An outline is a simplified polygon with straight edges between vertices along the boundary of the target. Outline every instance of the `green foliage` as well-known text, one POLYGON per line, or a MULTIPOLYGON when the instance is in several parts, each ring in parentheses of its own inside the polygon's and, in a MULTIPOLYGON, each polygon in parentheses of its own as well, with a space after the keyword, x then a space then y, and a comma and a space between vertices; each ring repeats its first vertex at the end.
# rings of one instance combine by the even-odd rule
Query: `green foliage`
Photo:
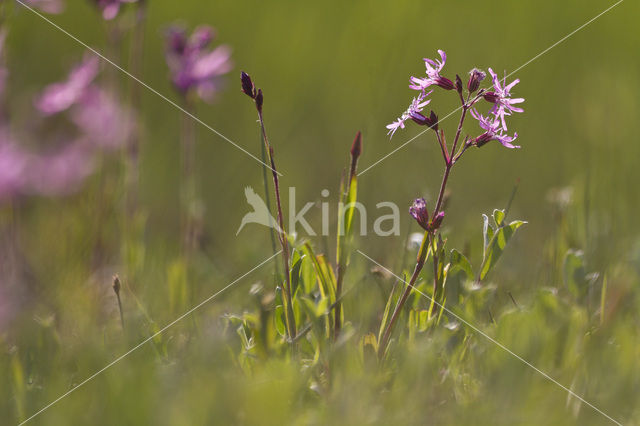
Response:
POLYGON ((487 216, 483 214, 483 257, 478 276, 478 280, 484 280, 487 275, 497 262, 501 256, 507 244, 518 228, 528 222, 517 220, 513 221, 508 224, 504 223, 505 217, 505 211, 495 209, 493 215, 493 219, 494 223, 492 224, 487 216))

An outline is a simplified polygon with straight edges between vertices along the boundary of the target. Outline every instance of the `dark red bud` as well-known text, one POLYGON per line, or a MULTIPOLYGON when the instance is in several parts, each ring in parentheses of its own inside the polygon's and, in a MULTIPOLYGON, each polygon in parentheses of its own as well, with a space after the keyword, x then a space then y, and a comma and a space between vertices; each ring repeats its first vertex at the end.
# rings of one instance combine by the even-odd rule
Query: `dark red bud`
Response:
POLYGON ((438 130, 438 118, 434 111, 432 110, 431 109, 430 116, 430 120, 432 124, 431 123, 430 127, 437 132, 438 130))
POLYGON ((418 112, 412 111, 410 114, 410 118, 416 123, 423 126, 427 126, 437 131, 438 120, 437 122, 437 117, 432 110, 429 117, 427 117, 422 114, 418 112))
POLYGON ((424 198, 415 199, 412 205, 409 210, 410 214, 418 223, 424 230, 429 230, 429 215, 427 207, 424 198))
POLYGON ((456 74, 456 77, 455 86, 458 93, 462 93, 463 88, 462 81, 459 75, 456 74))
POLYGON ((249 75, 243 71, 241 74, 242 91, 247 95, 250 97, 255 99, 256 95, 256 92, 255 87, 249 75))
POLYGON ((439 76, 441 77, 436 78, 436 85, 446 90, 451 90, 455 88, 455 87, 454 83, 450 80, 444 77, 439 76))
POLYGON ((484 72, 474 67, 469 73, 470 77, 467 86, 468 91, 471 93, 475 92, 479 87, 481 82, 485 79, 486 75, 484 72))
POLYGON ((443 221, 445 214, 445 213, 441 211, 434 217, 429 225, 429 230, 433 232, 434 231, 440 228, 441 225, 443 221))
POLYGON ((495 92, 491 91, 490 91, 483 94, 483 98, 487 101, 491 103, 496 103, 499 99, 499 97, 495 92))
POLYGON ((492 140, 491 134, 490 136, 489 133, 485 133, 475 138, 472 143, 476 145, 478 147, 480 147, 492 140))
POLYGON ((362 136, 360 131, 358 131, 352 145, 350 152, 351 153, 352 161, 358 159, 362 152, 362 136))

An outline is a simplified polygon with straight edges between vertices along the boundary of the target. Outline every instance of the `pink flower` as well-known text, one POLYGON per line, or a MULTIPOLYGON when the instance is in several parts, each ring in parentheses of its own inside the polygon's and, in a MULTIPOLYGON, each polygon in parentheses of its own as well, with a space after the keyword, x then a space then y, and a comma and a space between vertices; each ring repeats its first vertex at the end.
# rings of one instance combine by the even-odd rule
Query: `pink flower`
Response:
POLYGON ((493 80, 494 91, 488 92, 484 95, 484 99, 495 104, 491 111, 494 115, 500 119, 502 125, 502 129, 506 131, 507 128, 505 120, 505 116, 511 115, 512 112, 523 112, 523 108, 516 107, 513 105, 524 102, 524 98, 517 98, 513 99, 509 98, 511 96, 510 91, 519 82, 518 78, 508 85, 506 83, 506 76, 503 80, 503 83, 501 84, 496 73, 491 68, 487 68, 493 80))
POLYGON ((427 93, 421 93, 418 97, 413 99, 410 105, 406 111, 394 122, 385 127, 389 130, 388 134, 392 137, 397 129, 400 128, 404 129, 406 120, 411 119, 413 115, 421 112, 426 105, 430 103, 431 100, 425 100, 426 97, 431 94, 431 90, 427 93))
POLYGON ((440 75, 440 72, 444 66, 446 61, 446 54, 443 50, 438 50, 441 60, 433 60, 428 58, 424 58, 427 77, 425 78, 420 78, 412 76, 410 79, 411 83, 409 87, 415 90, 419 90, 423 91, 432 85, 436 85, 447 90, 452 90, 455 86, 452 81, 440 75))
POLYGON ((87 58, 79 65, 74 68, 65 82, 52 84, 46 87, 42 94, 36 102, 36 106, 44 115, 51 115, 66 110, 79 101, 95 78, 99 69, 99 61, 97 57, 92 56, 87 58))
POLYGON ((19 194, 23 189, 25 181, 25 174, 27 170, 27 157, 5 134, 0 137, 0 201, 6 199, 11 198, 19 194))
POLYGON ((46 13, 57 14, 61 13, 64 9, 64 3, 60 0, 23 0, 27 5, 38 9, 46 13))
POLYGON ((504 146, 508 148, 520 148, 520 146, 516 146, 511 143, 518 137, 516 132, 513 137, 503 134, 503 130, 500 126, 500 123, 498 117, 486 117, 477 112, 475 109, 471 109, 471 114, 478 122, 481 128, 485 130, 483 134, 474 139, 473 142, 479 147, 492 140, 497 140, 504 146))
POLYGON ((102 148, 117 148, 125 142, 132 129, 133 121, 131 114, 120 105, 116 98, 99 87, 94 81, 99 69, 99 63, 97 57, 89 57, 73 69, 65 82, 52 84, 45 88, 42 95, 36 100, 36 106, 44 115, 48 116, 68 110, 71 120, 77 127, 80 132, 80 139, 102 148))
POLYGON ((39 194, 47 196, 54 196, 67 195, 76 191, 84 181, 93 171, 93 151, 83 143, 73 142, 51 154, 31 154, 28 161, 29 171, 26 177, 25 193, 39 194))
POLYGON ((132 3, 138 0, 95 0, 98 6, 102 11, 102 15, 105 20, 111 20, 115 18, 119 12, 120 8, 123 3, 132 3))
POLYGON ((110 95, 102 89, 92 86, 87 89, 81 100, 80 105, 70 111, 71 119, 81 131, 88 142, 102 148, 113 149, 119 148, 127 139, 131 133, 134 121, 131 113, 126 110, 110 95))
POLYGON ((221 77, 232 69, 231 50, 228 46, 219 46, 211 50, 206 49, 214 38, 213 31, 210 27, 200 27, 195 30, 189 38, 182 28, 170 28, 167 37, 167 47, 166 60, 170 70, 173 84, 183 95, 192 90, 196 91, 199 97, 206 101, 211 101, 214 95, 222 85, 221 77))

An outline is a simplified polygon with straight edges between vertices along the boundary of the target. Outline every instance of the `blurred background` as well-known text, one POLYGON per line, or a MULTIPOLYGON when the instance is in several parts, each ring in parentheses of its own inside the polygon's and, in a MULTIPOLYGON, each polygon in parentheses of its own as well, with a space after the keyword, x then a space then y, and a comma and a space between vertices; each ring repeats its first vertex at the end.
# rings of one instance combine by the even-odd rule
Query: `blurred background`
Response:
MULTIPOLYGON (((438 48, 449 54, 443 74, 452 79, 476 67, 510 73, 613 4, 609 1, 486 1, 426 2, 404 1, 233 1, 148 2, 139 79, 179 103, 165 60, 165 32, 173 22, 189 28, 209 24, 217 30, 216 42, 231 46, 234 66, 212 104, 196 102, 194 115, 259 158, 261 142, 254 106, 240 90, 239 71, 247 71, 264 93, 264 116, 284 188, 295 187, 298 207, 311 200, 319 203, 305 218, 319 230, 321 191, 328 188, 332 212, 336 205, 341 172, 348 164, 348 150, 357 131, 363 132, 364 148, 359 170, 364 170, 423 130, 412 123, 389 139, 385 126, 403 113, 415 93, 408 88, 408 77, 424 73, 423 57, 436 58, 438 48)), ((508 130, 517 132, 520 150, 508 150, 494 142, 468 152, 452 174, 446 224, 450 247, 465 248, 472 262, 481 260, 482 214, 505 206, 515 185, 520 182, 509 216, 528 221, 499 265, 501 280, 517 294, 526 295, 530 289, 555 286, 557 275, 548 268, 549 243, 558 233, 557 208, 568 196, 577 207, 567 247, 585 250, 594 270, 603 271, 640 249, 640 224, 637 219, 640 146, 636 129, 640 98, 640 33, 635 29, 640 15, 640 4, 627 0, 509 77, 521 79, 513 95, 525 98, 524 113, 512 116, 508 130)), ((62 197, 29 197, 1 207, 4 224, 13 218, 19 231, 24 280, 30 284, 17 303, 16 336, 6 337, 7 347, 20 347, 19 341, 45 340, 31 320, 74 322, 70 335, 82 335, 78 321, 110 297, 111 274, 122 273, 119 247, 127 238, 122 227, 121 158, 113 154, 105 156, 101 168, 76 193, 62 197), (88 276, 98 288, 95 305, 83 306, 88 276), (105 242, 104 259, 96 269, 92 251, 97 239, 105 242), (105 208, 97 217, 96 204, 105 208)), ((272 254, 268 228, 250 224, 236 237, 242 216, 250 210, 243 193, 247 185, 262 193, 262 165, 204 127, 196 124, 196 176, 204 209, 203 278, 188 295, 196 303, 272 254)), ((141 89, 137 119, 141 133, 139 206, 144 213, 144 272, 133 286, 159 325, 181 311, 179 304, 163 312, 169 301, 172 261, 180 250, 179 203, 181 112, 149 90, 141 89)), ((4 55, 9 71, 5 107, 10 112, 12 130, 17 134, 30 124, 34 98, 48 84, 65 79, 71 66, 81 60, 87 49, 41 18, 9 1, 2 24, 8 32, 4 55)), ((414 198, 422 196, 434 204, 442 175, 442 159, 433 133, 426 133, 360 176, 359 199, 370 211, 369 232, 376 216, 375 203, 393 201, 402 209, 400 237, 360 237, 357 246, 386 265, 398 265, 410 227, 410 216, 405 213, 414 198)), ((125 30, 119 43, 112 43, 115 25, 130 29, 135 23, 135 6, 126 4, 115 22, 103 20, 92 1, 72 0, 61 14, 46 17, 127 69, 131 39, 125 30)), ((442 118, 458 106, 454 95, 435 91, 430 106, 442 118)), ((135 82, 105 65, 105 74, 125 94, 135 82)), ((59 354, 77 370, 76 382, 101 363, 99 355, 93 362, 72 361, 59 354)), ((451 139, 458 120, 457 113, 440 123, 451 139)), ((315 245, 333 251, 333 243, 314 238, 315 245)), ((40 396, 28 406, 30 413, 48 399, 40 396)), ((467 121, 464 132, 479 133, 474 121, 467 121)), ((128 419, 134 423, 150 418, 140 413, 128 419)), ((117 311, 110 305, 104 314, 107 322, 117 311)), ((246 291, 230 298, 241 303, 246 291)), ((60 377, 58 390, 70 385, 60 377)), ((368 268, 364 259, 355 259, 361 268, 368 268)), ((13 403, 5 402, 4 408, 13 413, 13 403)), ((127 310, 139 302, 125 301, 127 310)), ((65 342, 63 334, 52 339, 65 342)), ((55 424, 55 417, 41 424, 55 424)))
MULTIPOLYGON (((231 46, 235 68, 226 78, 227 86, 212 105, 198 103, 195 115, 259 158, 260 142, 254 107, 239 89, 239 73, 246 70, 265 94, 265 120, 285 187, 296 186, 299 203, 321 199, 320 190, 328 188, 335 205, 341 170, 347 165, 350 144, 357 130, 363 131, 365 146, 359 169, 365 169, 424 129, 412 125, 389 140, 384 127, 402 113, 415 93, 407 88, 409 76, 423 74, 422 57, 435 57, 437 48, 448 52, 445 76, 465 75, 473 67, 511 72, 612 4, 604 1, 550 3, 532 2, 459 2, 448 4, 340 2, 317 4, 284 1, 267 4, 255 2, 182 3, 178 6, 160 2, 149 5, 145 33, 142 81, 178 102, 164 60, 164 33, 170 24, 178 22, 190 28, 203 24, 215 26, 218 42, 231 46)), ((463 237, 480 229, 481 214, 504 206, 517 180, 521 182, 512 213, 531 224, 521 237, 522 249, 534 255, 551 231, 547 193, 553 188, 574 185, 577 192, 589 191, 589 201, 599 214, 603 229, 617 245, 637 234, 635 185, 638 181, 637 156, 633 121, 638 113, 638 62, 633 54, 640 38, 630 27, 638 12, 636 4, 624 3, 511 76, 521 80, 514 93, 526 99, 525 113, 512 116, 510 128, 518 132, 521 150, 509 151, 495 144, 471 152, 453 175, 447 225, 462 231, 451 234, 463 237)), ((268 233, 261 229, 234 236, 246 208, 243 187, 262 188, 262 166, 202 126, 197 126, 198 177, 206 207, 206 226, 214 255, 234 258, 246 254, 247 242, 268 241, 268 233)), ((141 156, 142 202, 149 212, 148 235, 166 242, 177 236, 178 161, 181 113, 154 94, 143 89, 139 119, 145 133, 141 156)), ((32 97, 47 84, 64 78, 86 49, 27 10, 15 9, 10 18, 7 54, 10 67, 10 104, 14 110, 30 108, 32 97)), ((390 200, 407 209, 412 199, 421 195, 434 202, 443 168, 434 135, 426 133, 362 175, 360 200, 372 210, 377 202, 390 200)), ((89 45, 104 52, 108 30, 90 2, 72 1, 55 22, 89 45)), ((430 106, 442 117, 458 106, 454 98, 436 91, 430 106)), ((380 252, 401 246, 401 241, 377 240, 373 237, 362 242, 380 252)), ((441 124, 452 135, 457 123, 457 113, 441 124)), ((113 60, 126 66, 127 51, 122 48, 113 60)), ((308 215, 310 223, 319 224, 319 208, 308 215)), ((125 76, 116 74, 121 85, 134 84, 125 76)), ((476 124, 469 121, 465 131, 475 135, 476 124)), ((403 214, 405 229, 410 217, 403 214)), ((251 244, 251 249, 260 250, 260 244, 251 244)), ((538 268, 533 261, 522 265, 538 268)))

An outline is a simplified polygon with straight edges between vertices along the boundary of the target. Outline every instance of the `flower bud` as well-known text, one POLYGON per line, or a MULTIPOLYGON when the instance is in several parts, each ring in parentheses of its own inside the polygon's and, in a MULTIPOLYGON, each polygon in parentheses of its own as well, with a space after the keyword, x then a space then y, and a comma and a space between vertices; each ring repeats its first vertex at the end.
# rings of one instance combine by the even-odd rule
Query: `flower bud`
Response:
POLYGON ((433 218, 429 226, 429 230, 433 232, 434 231, 440 228, 441 225, 443 221, 445 214, 445 213, 441 211, 433 218))
POLYGON ((249 75, 243 71, 241 74, 242 91, 247 95, 250 97, 255 99, 256 95, 256 92, 255 87, 249 75))
POLYGON ((437 131, 438 120, 433 110, 428 118, 419 112, 411 111, 409 115, 412 120, 416 123, 423 126, 427 126, 437 131))
POLYGON ((362 151, 362 136, 360 131, 359 130, 353 142, 350 152, 353 160, 357 160, 359 157, 362 151))
POLYGON ((409 211, 411 215, 418 223, 424 230, 429 230, 429 215, 427 207, 424 198, 419 198, 414 200, 413 204, 410 208, 409 211))
POLYGON ((118 275, 114 275, 113 278, 113 280, 112 287, 117 296, 117 293, 118 295, 121 287, 121 284, 118 275))
POLYGON ((495 104, 499 99, 499 95, 492 91, 489 91, 483 94, 483 98, 487 101, 495 104))
POLYGON ((429 117, 432 124, 431 123, 430 127, 437 132, 438 130, 438 118, 434 111, 432 110, 431 109, 430 116, 431 117, 429 117))
POLYGON ((494 138, 487 132, 473 139, 472 144, 474 144, 478 147, 480 147, 492 140, 494 138))
POLYGON ((456 89, 458 93, 462 93, 463 88, 462 83, 462 81, 459 75, 457 73, 456 75, 456 79, 455 83, 456 89))
POLYGON ((486 77, 486 73, 474 67, 469 73, 470 76, 467 84, 467 88, 470 93, 475 92, 479 88, 480 84, 486 77))
POLYGON ((435 84, 442 88, 446 90, 451 90, 455 88, 455 87, 454 83, 450 80, 444 77, 440 76, 438 76, 435 80, 435 84))

